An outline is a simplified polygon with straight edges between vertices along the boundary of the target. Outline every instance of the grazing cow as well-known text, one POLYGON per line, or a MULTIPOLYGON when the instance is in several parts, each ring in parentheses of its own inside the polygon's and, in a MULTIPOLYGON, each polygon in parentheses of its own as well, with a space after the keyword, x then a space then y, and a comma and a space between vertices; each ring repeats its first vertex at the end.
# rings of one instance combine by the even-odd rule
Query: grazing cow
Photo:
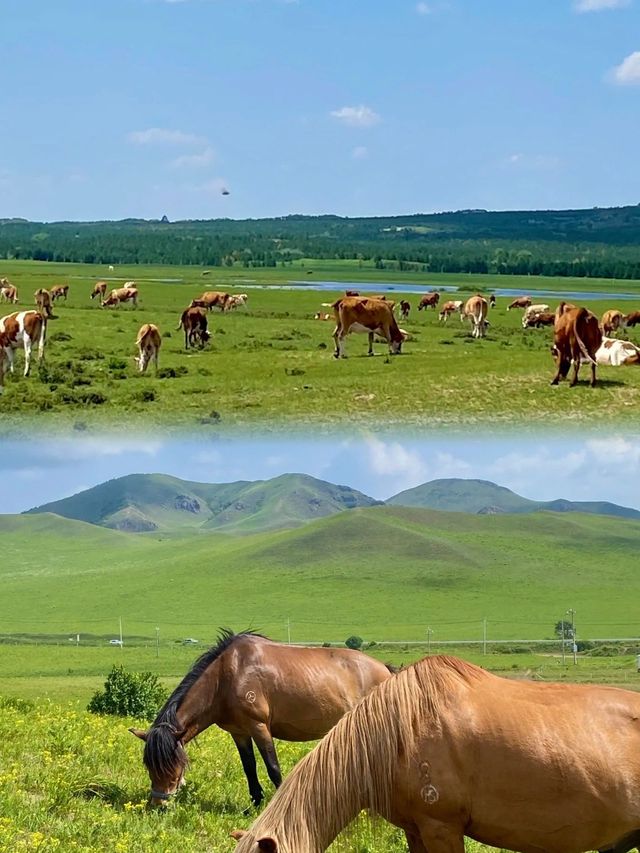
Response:
POLYGON ((100 281, 95 284, 91 294, 92 301, 98 295, 102 301, 106 293, 107 287, 107 282, 103 281, 100 281))
POLYGON ((532 300, 530 296, 523 296, 515 299, 507 306, 507 311, 509 311, 513 308, 527 308, 532 305, 532 300))
POLYGON ((314 319, 316 320, 320 320, 324 321, 333 319, 334 314, 330 314, 326 312, 318 312, 314 314, 314 319))
POLYGON ((496 298, 495 294, 491 294, 489 298, 489 307, 493 309, 496 305, 496 298))
POLYGON ((158 327, 156 325, 147 323, 141 326, 138 333, 136 341, 136 345, 139 351, 139 356, 135 358, 136 363, 141 374, 145 372, 149 364, 153 359, 156 373, 158 369, 158 357, 162 341, 158 327))
POLYGON ((0 278, 0 301, 12 302, 14 304, 18 302, 18 292, 16 287, 10 283, 10 281, 6 278, 0 278))
POLYGON ((109 265, 108 268, 109 271, 112 272, 114 271, 114 267, 113 265, 109 265))
POLYGON ((56 285, 51 288, 50 292, 51 302, 55 302, 58 298, 64 297, 66 303, 67 300, 69 285, 56 285))
POLYGON ((527 328, 529 324, 528 322, 529 318, 537 316, 537 315, 549 312, 549 304, 535 304, 528 307, 524 310, 522 321, 522 327, 527 328))
POLYGON ((603 336, 602 342, 595 355, 595 359, 598 365, 618 367, 618 366, 640 364, 640 348, 631 342, 603 336))
POLYGON ((538 328, 542 326, 550 326, 555 324, 555 313, 547 312, 541 312, 543 313, 534 314, 527 317, 523 317, 523 328, 531 328, 533 327, 538 328))
POLYGON ((101 300, 101 307, 109 307, 114 306, 117 308, 122 303, 130 301, 134 308, 137 307, 138 299, 138 290, 134 287, 129 287, 124 287, 111 290, 107 298, 101 300))
POLYGON ((346 357, 344 340, 349 332, 363 332, 368 333, 369 339, 368 355, 373 355, 373 339, 376 332, 384 337, 392 354, 397 354, 401 352, 403 337, 395 318, 391 302, 367 297, 345 297, 336 301, 333 305, 336 327, 333 334, 336 346, 334 358, 346 357))
POLYGON ((2 364, 0 372, 3 376, 8 363, 10 371, 14 373, 14 350, 22 344, 25 354, 24 377, 28 376, 30 370, 31 352, 33 343, 37 341, 38 345, 38 359, 43 360, 46 332, 47 316, 37 311, 30 310, 13 313, 0 318, 0 360, 2 364))
POLYGON ((348 297, 356 297, 360 295, 358 291, 352 290, 349 290, 345 291, 345 296, 348 297))
POLYGON ((126 289, 137 289, 137 285, 135 281, 128 281, 123 284, 122 287, 126 289))
POLYGON ((480 338, 485 336, 487 323, 488 304, 486 299, 478 293, 468 299, 463 310, 463 318, 470 318, 473 327, 472 336, 475 338, 480 338))
POLYGON ((551 350, 556 362, 557 371, 550 384, 557 385, 561 379, 566 378, 572 361, 574 366, 574 373, 570 383, 571 388, 577 383, 580 365, 583 358, 591 364, 591 387, 596 385, 596 363, 595 356, 602 341, 602 332, 597 317, 583 307, 566 310, 566 304, 562 302, 556 310, 554 332, 554 344, 551 350))
POLYGON ((611 309, 604 312, 601 322, 602 331, 604 335, 611 335, 611 333, 625 328, 626 322, 626 317, 622 312, 616 309, 611 309))
POLYGON ((640 311, 633 311, 625 316, 625 327, 635 327, 640 321, 640 311))
POLYGON ((401 319, 405 320, 409 318, 410 311, 411 307, 409 302, 405 300, 400 300, 400 311, 401 319))
POLYGON ((426 309, 430 307, 435 310, 440 298, 439 292, 429 292, 431 293, 424 294, 421 298, 418 307, 419 311, 426 309))
POLYGON ((456 313, 456 312, 460 313, 461 321, 464 319, 463 310, 464 303, 463 300, 457 300, 453 301, 448 301, 443 304, 439 313, 439 320, 445 322, 447 321, 449 314, 456 313))
POLYGON ((183 329, 185 336, 185 348, 194 347, 198 340, 201 350, 210 338, 210 334, 207 329, 207 312, 203 308, 196 306, 189 306, 182 314, 177 330, 183 329))
POLYGON ((214 307, 218 307, 222 313, 226 310, 230 296, 227 292, 211 291, 207 291, 197 298, 192 300, 189 307, 197 307, 204 308, 208 311, 213 310, 214 307))
POLYGON ((237 294, 235 295, 229 295, 226 306, 226 310, 232 310, 239 307, 246 305, 248 298, 248 294, 237 294))
POLYGON ((52 309, 52 302, 51 295, 48 290, 41 288, 34 292, 35 303, 39 311, 48 318, 53 318, 52 309))

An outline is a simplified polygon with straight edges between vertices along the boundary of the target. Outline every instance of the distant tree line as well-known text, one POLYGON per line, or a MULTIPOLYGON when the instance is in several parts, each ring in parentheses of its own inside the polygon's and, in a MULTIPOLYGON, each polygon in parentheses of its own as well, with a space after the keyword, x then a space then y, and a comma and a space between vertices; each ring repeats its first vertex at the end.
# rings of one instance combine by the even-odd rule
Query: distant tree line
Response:
POLYGON ((214 220, 171 222, 141 220, 83 223, 37 223, 20 220, 0 220, 0 258, 96 264, 168 264, 247 268, 303 265, 303 258, 347 259, 380 269, 454 273, 483 273, 495 275, 537 275, 640 279, 640 206, 600 210, 494 213, 475 211, 404 217, 350 219, 332 216, 313 217, 296 216, 259 220, 214 220))

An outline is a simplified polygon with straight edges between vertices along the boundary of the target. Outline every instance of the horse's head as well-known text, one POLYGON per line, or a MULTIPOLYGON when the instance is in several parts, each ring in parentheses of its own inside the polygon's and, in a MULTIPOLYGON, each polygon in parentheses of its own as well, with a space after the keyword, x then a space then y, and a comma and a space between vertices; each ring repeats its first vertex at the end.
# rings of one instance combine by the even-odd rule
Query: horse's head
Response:
POLYGON ((232 830, 231 835, 238 843, 234 853, 243 853, 256 850, 255 845, 257 843, 257 850, 261 853, 278 853, 279 848, 277 842, 271 837, 266 837, 257 839, 249 832, 242 830, 232 830))
POLYGON ((189 761, 182 741, 186 732, 177 729, 169 723, 161 723, 146 731, 130 728, 130 732, 145 742, 143 761, 148 771, 151 783, 150 802, 152 806, 166 805, 170 797, 177 792, 184 782, 184 774, 189 761))

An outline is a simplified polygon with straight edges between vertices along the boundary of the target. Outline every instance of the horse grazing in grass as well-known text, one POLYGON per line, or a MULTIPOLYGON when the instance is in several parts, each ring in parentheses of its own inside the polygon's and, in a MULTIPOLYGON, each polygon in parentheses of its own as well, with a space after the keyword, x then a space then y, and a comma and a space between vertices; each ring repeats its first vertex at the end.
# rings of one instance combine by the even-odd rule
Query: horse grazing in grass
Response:
POLYGON ((455 658, 434 656, 413 664, 369 693, 292 771, 248 832, 235 831, 236 853, 321 853, 364 808, 405 830, 410 853, 464 853, 464 836, 491 846, 530 853, 580 853, 593 850, 624 853, 640 843, 640 693, 599 686, 531 682, 501 678, 455 658))
POLYGON ((389 668, 365 654, 344 648, 306 648, 277 643, 253 632, 233 633, 223 629, 216 645, 199 658, 170 697, 148 731, 129 729, 145 742, 143 759, 151 780, 151 803, 157 805, 167 800, 181 785, 188 762, 185 745, 209 726, 216 724, 231 734, 237 746, 253 803, 258 806, 263 798, 263 790, 258 780, 253 743, 257 745, 272 783, 278 787, 283 779, 272 737, 290 741, 306 741, 320 738, 373 687, 391 676, 389 668))

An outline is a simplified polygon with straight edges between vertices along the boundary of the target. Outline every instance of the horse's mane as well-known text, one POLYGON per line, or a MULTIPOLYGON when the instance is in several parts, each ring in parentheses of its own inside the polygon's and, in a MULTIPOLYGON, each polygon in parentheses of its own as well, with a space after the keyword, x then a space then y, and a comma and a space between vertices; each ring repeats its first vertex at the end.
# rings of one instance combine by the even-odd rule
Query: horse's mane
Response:
POLYGON ((185 750, 176 738, 178 727, 177 712, 186 695, 211 664, 216 660, 232 645, 241 638, 252 637, 267 639, 263 635, 248 631, 237 633, 223 627, 219 632, 216 644, 200 656, 173 692, 155 719, 147 735, 143 757, 144 763, 148 769, 162 775, 172 772, 178 765, 182 768, 186 767, 188 760, 185 750))
MULTIPOLYGON (((431 656, 402 670, 376 687, 350 712, 346 714, 315 748, 296 765, 261 816, 251 828, 247 841, 271 835, 277 840, 280 853, 312 853, 323 850, 363 808, 383 817, 390 814, 392 789, 395 772, 400 760, 413 754, 417 739, 427 726, 432 730, 440 725, 440 714, 454 685, 470 685, 476 680, 491 676, 482 669, 459 659, 446 656, 431 656)), ((241 842, 237 851, 246 849, 241 842)), ((246 850, 254 849, 248 843, 246 850)))

